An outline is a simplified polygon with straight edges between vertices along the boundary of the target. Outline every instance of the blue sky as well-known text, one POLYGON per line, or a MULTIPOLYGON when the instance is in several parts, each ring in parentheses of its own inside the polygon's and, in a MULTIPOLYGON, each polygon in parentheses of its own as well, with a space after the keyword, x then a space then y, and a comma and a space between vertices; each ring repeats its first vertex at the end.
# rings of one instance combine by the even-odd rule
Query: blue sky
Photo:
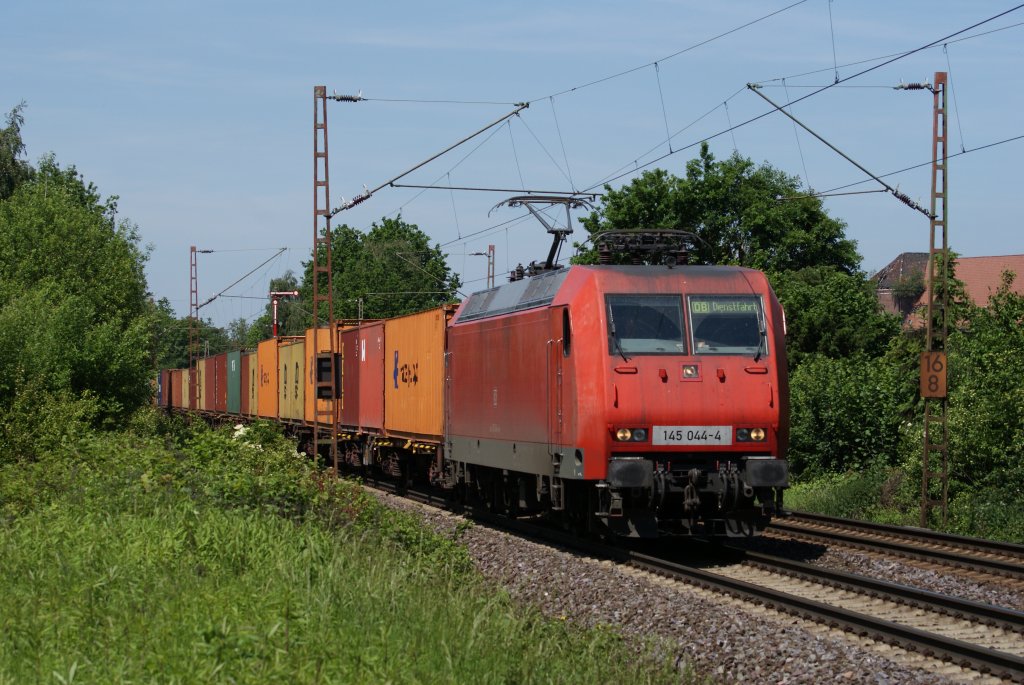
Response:
MULTIPOLYGON (((136 223, 152 251, 147 270, 151 291, 188 314, 188 246, 220 251, 199 256, 199 299, 205 300, 275 253, 273 247, 289 249, 238 286, 202 311, 218 324, 261 313, 269 278, 301 268, 312 242, 312 88, 319 83, 338 93, 363 93, 364 103, 328 103, 332 205, 382 183, 511 110, 512 102, 533 101, 520 116, 403 179, 405 183, 565 190, 589 188, 619 171, 668 152, 666 127, 677 152, 656 164, 680 175, 701 140, 770 109, 743 85, 767 81, 764 92, 779 104, 879 63, 848 64, 920 47, 1013 7, 1013 1, 969 2, 809 0, 720 39, 666 60, 669 55, 792 4, 795 0, 710 2, 694 0, 484 3, 152 2, 13 0, 6 5, 0 35, 0 111, 26 100, 24 138, 31 161, 51 151, 63 165, 73 164, 106 195, 120 195, 120 215, 136 223), (400 102, 394 100, 457 100, 499 104, 400 102), (585 84, 637 67, 632 73, 581 88, 585 84)), ((1024 8, 937 46, 860 76, 794 105, 794 114, 872 172, 884 174, 931 159, 931 94, 893 91, 891 85, 952 73, 950 154, 1024 134, 1024 8)), ((399 212, 443 246, 467 293, 484 286, 486 261, 470 254, 496 245, 497 273, 546 255, 549 239, 532 219, 485 231, 522 213, 508 208, 489 211, 505 194, 388 188, 334 220, 366 230, 372 222, 399 212)), ((951 159, 948 218, 952 247, 965 256, 1024 253, 1018 206, 1024 139, 951 159)), ((776 113, 709 141, 716 156, 739 153, 794 175, 821 191, 865 179, 857 169, 776 113)), ((928 220, 884 193, 827 198, 826 209, 846 223, 871 273, 900 252, 927 249, 928 220)), ((926 206, 929 200, 930 170, 926 167, 886 179, 926 206)))

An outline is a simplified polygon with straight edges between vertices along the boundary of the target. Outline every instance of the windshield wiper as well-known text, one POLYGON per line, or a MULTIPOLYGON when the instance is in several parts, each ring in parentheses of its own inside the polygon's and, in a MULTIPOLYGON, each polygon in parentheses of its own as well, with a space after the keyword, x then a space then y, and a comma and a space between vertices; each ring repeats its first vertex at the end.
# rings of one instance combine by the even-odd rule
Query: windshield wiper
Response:
POLYGON ((753 360, 756 364, 760 359, 762 355, 762 350, 766 350, 766 329, 764 325, 760 323, 759 328, 759 342, 753 360))
POLYGON ((616 332, 616 327, 614 321, 614 317, 612 307, 610 304, 608 308, 610 329, 614 344, 616 349, 622 357, 625 362, 629 362, 628 358, 624 352, 616 332))

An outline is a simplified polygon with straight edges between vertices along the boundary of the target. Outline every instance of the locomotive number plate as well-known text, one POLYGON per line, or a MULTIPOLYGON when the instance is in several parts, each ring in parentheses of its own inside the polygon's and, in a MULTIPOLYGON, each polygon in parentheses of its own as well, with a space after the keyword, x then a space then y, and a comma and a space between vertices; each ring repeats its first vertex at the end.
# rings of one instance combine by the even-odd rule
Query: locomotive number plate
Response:
POLYGON ((652 433, 652 445, 732 445, 733 426, 654 426, 652 433))

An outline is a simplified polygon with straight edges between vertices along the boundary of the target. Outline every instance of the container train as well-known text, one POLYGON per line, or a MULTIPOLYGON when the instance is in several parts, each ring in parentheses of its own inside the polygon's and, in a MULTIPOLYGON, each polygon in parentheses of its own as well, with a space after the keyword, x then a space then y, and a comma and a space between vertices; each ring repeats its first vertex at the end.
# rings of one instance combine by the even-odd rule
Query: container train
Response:
POLYGON ((158 385, 158 403, 170 411, 197 413, 211 420, 266 419, 277 422, 314 450, 313 419, 328 404, 316 396, 316 363, 335 335, 339 462, 445 488, 454 497, 512 515, 546 514, 571 524, 629 537, 687 536, 736 537, 757 535, 780 510, 787 485, 788 395, 783 311, 762 272, 731 266, 589 266, 575 265, 476 292, 461 303, 394 318, 309 330, 303 335, 262 341, 254 351, 231 352, 200 360, 195 369, 162 370, 158 385))

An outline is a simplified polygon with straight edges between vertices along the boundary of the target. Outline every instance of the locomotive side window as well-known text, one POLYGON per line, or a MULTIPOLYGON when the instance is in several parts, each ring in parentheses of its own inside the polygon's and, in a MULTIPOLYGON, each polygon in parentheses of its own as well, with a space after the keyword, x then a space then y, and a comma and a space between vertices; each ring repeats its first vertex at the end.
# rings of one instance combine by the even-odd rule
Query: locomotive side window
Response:
POLYGON ((687 298, 695 354, 720 354, 764 356, 768 353, 764 314, 760 296, 747 296, 692 295, 687 298))
POLYGON ((608 348, 611 355, 639 355, 686 354, 686 343, 683 335, 682 312, 682 298, 678 295, 605 295, 608 321, 608 348))
POLYGON ((562 315, 563 335, 562 333, 563 346, 562 344, 564 357, 569 357, 571 350, 571 329, 568 309, 563 309, 562 315))

